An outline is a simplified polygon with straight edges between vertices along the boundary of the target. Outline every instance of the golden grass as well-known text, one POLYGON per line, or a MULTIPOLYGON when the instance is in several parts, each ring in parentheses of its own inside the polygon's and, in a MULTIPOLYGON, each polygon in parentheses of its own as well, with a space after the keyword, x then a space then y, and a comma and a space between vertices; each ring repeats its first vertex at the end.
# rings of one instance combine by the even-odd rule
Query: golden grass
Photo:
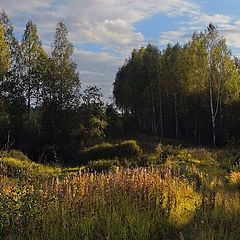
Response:
POLYGON ((19 160, 13 157, 0 157, 0 237, 5 240, 32 239, 54 239, 61 240, 65 239, 108 240, 154 240, 161 239, 186 240, 195 239, 200 240, 219 239, 226 239, 231 240, 240 239, 240 191, 234 186, 239 183, 240 175, 238 171, 231 171, 225 179, 225 170, 220 168, 215 155, 207 150, 201 149, 190 149, 189 152, 181 151, 176 160, 182 164, 171 164, 172 159, 164 165, 145 168, 126 168, 116 167, 114 171, 94 173, 83 170, 72 169, 69 173, 60 169, 38 164, 25 159, 19 160), (38 177, 39 175, 48 177, 38 177))
POLYGON ((239 184, 240 186, 240 172, 239 171, 237 172, 233 171, 229 174, 228 178, 231 184, 239 184))
POLYGON ((12 176, 20 174, 26 174, 43 175, 47 176, 61 173, 61 168, 57 167, 52 167, 41 164, 36 163, 26 159, 27 160, 20 160, 16 158, 12 157, 0 157, 0 171, 6 175, 10 175, 12 176))
MULTIPOLYGON (((74 229, 79 227, 79 234, 83 236, 89 234, 95 223, 94 219, 98 219, 97 227, 101 227, 101 221, 106 221, 106 218, 112 218, 113 223, 107 222, 108 229, 104 229, 105 233, 112 235, 112 224, 120 223, 120 229, 114 229, 119 233, 114 233, 119 237, 124 231, 127 239, 132 235, 131 231, 126 229, 128 225, 132 227, 136 225, 140 229, 138 235, 142 234, 149 235, 161 221, 173 228, 177 228, 183 226, 192 220, 197 208, 199 208, 201 203, 201 195, 195 191, 193 186, 186 181, 167 173, 164 175, 160 169, 153 169, 140 168, 136 169, 121 169, 115 172, 103 173, 98 174, 83 172, 66 176, 62 179, 55 177, 49 180, 33 185, 27 181, 20 187, 18 183, 11 181, 12 186, 9 188, 9 179, 6 178, 1 181, 3 190, 1 194, 5 194, 5 198, 15 200, 9 203, 13 208, 14 202, 18 202, 24 209, 26 206, 26 200, 31 207, 29 214, 37 218, 32 218, 28 226, 33 225, 39 226, 43 229, 45 235, 58 234, 52 232, 53 222, 59 230, 64 229, 68 232, 71 225, 74 229), (140 215, 143 221, 139 221, 140 215), (147 226, 142 226, 143 222, 147 226), (40 221, 44 218, 44 222, 40 221)), ((11 229, 11 225, 6 225, 3 229, 11 229)), ((11 216, 11 209, 7 209, 9 215, 11 216)), ((21 207, 17 207, 18 211, 22 211, 21 207)))

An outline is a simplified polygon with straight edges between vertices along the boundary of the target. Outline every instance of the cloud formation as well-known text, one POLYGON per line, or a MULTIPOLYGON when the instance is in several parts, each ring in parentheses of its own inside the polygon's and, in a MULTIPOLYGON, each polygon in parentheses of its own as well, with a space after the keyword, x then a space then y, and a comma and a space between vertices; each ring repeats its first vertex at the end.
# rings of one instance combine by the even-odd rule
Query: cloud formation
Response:
POLYGON ((116 72, 119 66, 123 63, 122 59, 115 56, 106 52, 100 52, 96 53, 88 51, 79 50, 75 49, 74 58, 79 67, 80 77, 82 81, 82 87, 83 89, 90 85, 96 85, 101 88, 104 92, 105 96, 105 100, 109 102, 109 98, 112 94, 112 84, 114 79, 114 75, 116 72))
POLYGON ((44 40, 48 40, 49 32, 54 31, 55 24, 59 21, 63 21, 68 25, 71 35, 72 40, 77 43, 82 42, 93 42, 103 44, 107 44, 118 49, 119 46, 130 47, 136 46, 144 41, 144 37, 140 32, 136 32, 134 28, 134 23, 147 19, 156 14, 162 13, 171 16, 191 13, 198 10, 198 6, 188 0, 151 0, 147 1, 143 0, 79 0, 56 0, 34 0, 30 1, 24 0, 1 0, 1 6, 7 10, 11 17, 15 18, 18 26, 16 27, 24 26, 24 24, 29 17, 39 25, 40 33, 44 36, 44 40))
POLYGON ((43 43, 49 48, 57 22, 64 21, 68 28, 70 35, 70 39, 76 47, 74 58, 78 65, 83 87, 92 84, 96 84, 102 88, 105 95, 110 96, 112 89, 112 84, 116 70, 123 62, 125 58, 129 55, 132 48, 137 47, 148 41, 141 29, 136 29, 135 24, 157 15, 163 15, 172 18, 179 16, 185 16, 188 22, 179 23, 179 28, 161 32, 158 40, 161 45, 165 45, 169 42, 173 43, 178 42, 182 43, 186 41, 190 38, 192 31, 201 30, 210 22, 216 23, 220 28, 224 35, 227 39, 229 44, 235 47, 240 47, 238 40, 240 37, 240 22, 233 22, 233 16, 216 13, 212 15, 207 14, 202 11, 200 6, 193 0, 97 0, 4 0, 0 0, 0 6, 4 9, 13 21, 15 28, 18 33, 22 33, 26 22, 30 19, 36 22, 43 43), (80 46, 87 43, 98 44, 100 47, 99 51, 87 50, 80 46))

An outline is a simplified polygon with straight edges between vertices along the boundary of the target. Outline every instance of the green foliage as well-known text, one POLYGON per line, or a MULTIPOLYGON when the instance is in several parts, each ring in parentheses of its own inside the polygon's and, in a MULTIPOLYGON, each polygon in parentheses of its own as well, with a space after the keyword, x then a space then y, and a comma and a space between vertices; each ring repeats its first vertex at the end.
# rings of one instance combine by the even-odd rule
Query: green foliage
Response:
POLYGON ((133 50, 131 55, 117 72, 115 80, 113 93, 116 105, 120 108, 128 119, 134 119, 135 124, 140 130, 164 137, 171 137, 188 139, 197 143, 207 143, 212 142, 213 145, 220 145, 226 143, 228 137, 233 135, 237 136, 240 134, 233 131, 237 128, 229 129, 234 121, 238 122, 238 114, 231 110, 232 105, 235 101, 239 105, 240 98, 239 85, 240 81, 239 68, 231 56, 230 51, 226 44, 225 40, 213 24, 210 24, 207 30, 200 33, 194 33, 191 40, 185 45, 176 44, 174 45, 168 44, 166 49, 161 52, 156 46, 149 45, 133 50), (224 110, 219 106, 224 104, 224 110), (220 121, 220 114, 224 120, 220 121))
POLYGON ((94 141, 95 143, 100 142, 104 140, 105 134, 104 132, 107 126, 107 122, 105 120, 97 118, 98 117, 93 117, 89 119, 89 127, 88 125, 86 130, 87 134, 87 136, 90 140, 91 138, 93 143, 94 141))
POLYGON ((57 175, 61 173, 61 169, 57 167, 53 167, 47 166, 33 162, 27 158, 24 154, 18 151, 12 151, 8 152, 0 152, 0 169, 1 175, 5 175, 13 177, 21 177, 40 176, 51 177, 49 176, 57 175))
POLYGON ((117 169, 120 165, 120 162, 117 160, 99 160, 97 161, 90 161, 88 165, 87 164, 86 169, 88 169, 92 172, 100 172, 98 173, 105 171, 113 171, 117 169))
POLYGON ((176 147, 169 145, 158 144, 156 148, 156 151, 157 159, 156 163, 161 164, 170 162, 171 164, 176 163, 185 163, 189 162, 192 158, 192 156, 189 151, 188 151, 185 149, 181 149, 181 147, 180 146, 176 147))
POLYGON ((11 150, 7 151, 0 151, 0 158, 14 158, 21 161, 29 162, 30 161, 28 157, 22 152, 17 150, 11 150))
POLYGON ((40 87, 42 84, 42 74, 38 70, 39 65, 43 64, 43 60, 42 58, 46 59, 47 57, 39 38, 36 24, 31 21, 29 21, 26 25, 21 44, 20 48, 21 52, 21 74, 22 86, 24 90, 24 95, 27 101, 27 118, 28 124, 30 121, 31 106, 35 101, 37 105, 40 100, 40 87))
POLYGON ((121 165, 121 166, 130 168, 143 167, 151 167, 157 165, 156 157, 154 156, 150 156, 143 154, 142 153, 139 157, 131 159, 123 159, 120 161, 121 165))
POLYGON ((7 233, 10 226, 17 236, 23 236, 25 231, 30 228, 31 223, 33 223, 38 216, 40 212, 39 203, 39 197, 38 192, 34 192, 32 188, 27 190, 26 184, 24 187, 23 182, 19 182, 16 186, 12 188, 10 193, 7 195, 1 187, 0 192, 0 232, 1 238, 5 239, 9 237, 7 233))
POLYGON ((55 107, 54 111, 61 111, 70 109, 74 107, 78 103, 79 99, 80 81, 78 73, 76 64, 72 61, 73 47, 69 40, 68 35, 68 31, 64 23, 62 22, 57 24, 54 38, 53 47, 51 54, 51 57, 47 63, 46 72, 44 77, 43 88, 43 101, 47 104, 51 103, 55 107))
POLYGON ((124 133, 123 125, 123 121, 122 117, 117 111, 116 107, 112 104, 108 105, 107 104, 106 113, 107 124, 106 133, 107 137, 114 138, 122 136, 124 133))
POLYGON ((85 147, 92 146, 97 144, 102 143, 105 138, 105 134, 106 128, 108 124, 106 120, 105 113, 105 108, 104 103, 102 99, 103 95, 101 92, 101 89, 96 86, 88 86, 83 92, 82 98, 83 102, 83 103, 80 109, 81 118, 80 123, 81 121, 81 127, 80 131, 82 142, 82 146, 85 147))
POLYGON ((231 185, 239 190, 240 190, 240 171, 238 170, 239 171, 234 171, 230 172, 230 173, 227 177, 227 178, 229 181, 230 185, 231 185))
POLYGON ((3 79, 3 78, 6 74, 10 66, 11 62, 11 58, 7 43, 4 36, 4 29, 0 22, 0 84, 3 79))
POLYGON ((180 165, 184 166, 189 165, 193 165, 193 164, 201 168, 201 169, 205 169, 212 168, 212 172, 214 170, 218 171, 221 164, 226 171, 228 167, 224 166, 223 162, 219 161, 219 159, 217 159, 217 155, 209 151, 208 149, 204 148, 184 148, 180 146, 174 146, 170 145, 158 144, 156 148, 155 155, 154 154, 155 161, 153 161, 153 164, 162 165, 160 164, 176 165, 174 166, 180 165))
MULTIPOLYGON (((215 161, 227 161, 228 157, 235 155, 237 151, 196 148, 183 148, 160 145, 157 150, 173 165, 163 164, 156 166, 137 168, 121 168, 121 160, 107 160, 91 161, 85 168, 69 169, 69 174, 65 173, 61 178, 50 173, 48 178, 43 181, 36 175, 29 175, 26 179, 16 173, 13 178, 5 172, 1 170, 0 187, 0 235, 3 240, 44 239, 103 239, 132 239, 137 240, 156 239, 196 239, 200 240, 213 239, 227 239, 234 240, 240 237, 239 229, 240 219, 240 194, 239 190, 240 176, 239 171, 233 171, 227 174, 227 179, 218 172, 213 172, 213 168, 219 168, 223 165, 211 165, 215 161), (173 161, 185 164, 176 165, 173 161), (224 156, 224 159, 216 159, 220 156, 224 156), (30 181, 32 177, 36 181, 30 181)), ((6 152, 1 153, 1 161, 11 162, 8 158, 17 156, 22 164, 33 164, 22 153, 11 151, 8 157, 6 152)), ((136 162, 141 160, 143 164, 147 165, 151 158, 147 156, 132 160, 136 162)))
POLYGON ((116 159, 114 158, 122 159, 126 158, 127 159, 131 159, 136 158, 140 156, 142 151, 140 147, 135 140, 128 140, 117 144, 103 143, 105 144, 96 145, 81 152, 80 155, 80 163, 85 162, 92 161, 90 160, 110 159, 116 159))
POLYGON ((0 197, 0 233, 3 239, 34 239, 47 237, 51 239, 105 239, 109 237, 111 239, 158 239, 164 237, 172 238, 179 229, 189 222, 200 205, 201 199, 201 195, 194 190, 194 188, 185 181, 169 176, 168 179, 161 178, 161 172, 157 169, 153 170, 143 169, 121 169, 118 171, 98 174, 85 172, 80 172, 79 174, 66 176, 62 180, 55 178, 43 184, 29 185, 23 181, 19 184, 12 182, 7 182, 6 178, 0 182, 2 186, 0 197), (8 188, 9 183, 12 187, 8 188))
POLYGON ((141 148, 135 140, 126 140, 128 141, 124 141, 117 145, 117 148, 116 148, 118 155, 119 158, 132 158, 140 156, 142 152, 141 148))
MULTIPOLYGON (((236 239, 239 235, 238 227, 239 221, 239 194, 224 192, 218 187, 213 191, 196 192, 191 184, 187 181, 170 175, 160 178, 161 171, 154 169, 150 171, 146 169, 137 169, 131 170, 127 169, 114 172, 96 174, 88 173, 67 176, 61 181, 54 179, 45 185, 28 187, 22 185, 14 185, 9 192, 4 184, 0 196, 0 228, 2 239, 26 239, 27 236, 34 239, 47 237, 51 239, 79 239, 79 237, 89 239, 104 239, 108 237, 112 239, 178 239, 179 235, 183 239, 236 239)), ((189 173, 202 174, 191 168, 189 173)), ((167 168, 165 172, 170 172, 167 168)))
POLYGON ((171 157, 175 157, 177 155, 177 151, 176 150, 172 145, 168 145, 158 144, 156 148, 156 153, 158 158, 158 162, 161 163, 165 163, 168 158, 171 157))
POLYGON ((20 77, 20 48, 17 39, 14 34, 13 27, 9 21, 8 17, 4 11, 0 11, 0 25, 3 26, 4 37, 5 43, 1 42, 0 44, 1 48, 0 53, 3 49, 6 55, 0 62, 3 61, 5 66, 0 66, 0 116, 0 136, 1 134, 0 144, 1 148, 9 141, 16 143, 19 141, 23 146, 22 136, 24 129, 24 122, 23 118, 25 111, 25 99, 23 95, 22 80, 20 77), (4 70, 5 72, 4 76, 1 75, 4 70), (6 68, 7 64, 9 66, 6 68))

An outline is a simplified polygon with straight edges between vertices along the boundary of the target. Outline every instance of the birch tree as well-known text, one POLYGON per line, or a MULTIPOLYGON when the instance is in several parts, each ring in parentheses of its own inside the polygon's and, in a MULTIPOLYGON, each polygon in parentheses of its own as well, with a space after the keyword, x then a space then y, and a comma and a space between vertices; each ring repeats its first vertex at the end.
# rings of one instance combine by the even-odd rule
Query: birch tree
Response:
POLYGON ((221 102, 225 100, 223 97, 223 93, 227 90, 225 87, 227 82, 231 79, 231 76, 226 76, 227 67, 226 63, 230 60, 230 52, 226 45, 225 39, 221 36, 216 28, 213 24, 209 24, 206 33, 205 31, 206 43, 206 47, 208 59, 208 80, 209 102, 211 116, 212 130, 212 142, 215 147, 217 143, 216 129, 217 127, 217 118, 219 114, 221 102))
POLYGON ((30 112, 32 104, 38 104, 39 100, 40 93, 40 89, 41 82, 40 84, 41 77, 37 74, 37 70, 39 63, 41 57, 46 55, 43 48, 40 40, 38 35, 37 26, 30 20, 26 25, 26 29, 25 29, 21 44, 21 72, 23 84, 24 91, 27 102, 27 121, 30 122, 30 112))

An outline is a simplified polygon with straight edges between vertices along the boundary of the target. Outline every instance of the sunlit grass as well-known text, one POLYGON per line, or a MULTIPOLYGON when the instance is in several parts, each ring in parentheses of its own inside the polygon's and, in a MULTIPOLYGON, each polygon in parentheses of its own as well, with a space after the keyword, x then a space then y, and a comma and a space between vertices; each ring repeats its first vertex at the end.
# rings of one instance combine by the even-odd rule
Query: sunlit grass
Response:
POLYGON ((177 239, 185 240, 196 239, 200 240, 217 239, 240 239, 240 192, 238 188, 239 178, 239 171, 228 172, 222 169, 216 154, 204 149, 179 149, 180 153, 174 153, 177 159, 170 158, 163 164, 148 167, 136 168, 122 168, 116 160, 117 165, 113 170, 107 161, 94 162, 94 172, 89 168, 91 164, 85 168, 64 169, 64 170, 34 163, 27 159, 18 159, 6 156, 1 158, 0 201, 0 233, 1 239, 13 240, 24 239, 98 239, 103 240, 134 239, 138 240, 153 239, 177 239), (105 171, 105 165, 110 166, 109 171, 105 171), (99 171, 95 172, 96 163, 99 171), (8 172, 3 166, 7 166, 8 172), (38 177, 47 175, 48 177, 38 177))
POLYGON ((59 174, 61 173, 61 168, 59 167, 54 167, 48 166, 41 164, 36 163, 26 158, 27 159, 19 159, 14 157, 8 156, 0 156, 0 168, 1 174, 2 174, 14 177, 21 175, 36 175, 49 176, 59 174))

